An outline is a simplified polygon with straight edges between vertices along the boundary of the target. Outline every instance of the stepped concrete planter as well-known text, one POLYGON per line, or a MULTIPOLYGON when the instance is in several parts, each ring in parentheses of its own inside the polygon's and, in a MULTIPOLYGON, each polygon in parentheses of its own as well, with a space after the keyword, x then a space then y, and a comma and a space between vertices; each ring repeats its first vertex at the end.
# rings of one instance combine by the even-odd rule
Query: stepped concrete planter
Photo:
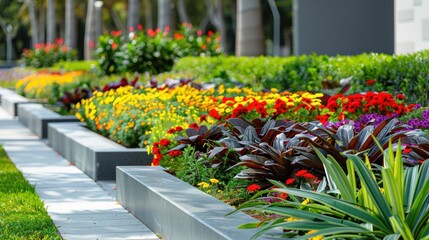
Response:
POLYGON ((51 146, 65 158, 71 162, 96 181, 101 180, 115 180, 116 171, 115 170, 116 166, 139 165, 151 165, 152 158, 145 149, 135 149, 127 148, 112 141, 86 128, 80 123, 48 123, 48 141, 51 146))
POLYGON ((23 104, 34 103, 34 100, 30 100, 22 96, 15 93, 6 92, 5 94, 2 94, 1 99, 1 106, 9 113, 13 116, 17 116, 18 110, 18 105, 23 104))
POLYGON ((59 122, 78 122, 78 119, 74 116, 63 116, 57 113, 46 108, 41 104, 22 104, 18 105, 18 117, 20 122, 21 122, 40 138, 47 138, 48 134, 47 135, 48 129, 48 123, 59 122))
POLYGON ((1 99, 3 95, 14 94, 15 94, 15 92, 9 89, 4 88, 0 88, 0 102, 1 104, 1 99))
POLYGON ((229 216, 224 216, 235 209, 230 206, 197 189, 191 185, 176 178, 157 167, 142 167, 120 166, 117 167, 116 180, 117 201, 153 231, 159 233, 167 240, 174 239, 174 240, 203 239, 218 240, 222 239, 239 240, 243 239, 247 240, 260 229, 237 229, 237 226, 246 223, 258 221, 257 220, 243 213, 239 213, 229 216))

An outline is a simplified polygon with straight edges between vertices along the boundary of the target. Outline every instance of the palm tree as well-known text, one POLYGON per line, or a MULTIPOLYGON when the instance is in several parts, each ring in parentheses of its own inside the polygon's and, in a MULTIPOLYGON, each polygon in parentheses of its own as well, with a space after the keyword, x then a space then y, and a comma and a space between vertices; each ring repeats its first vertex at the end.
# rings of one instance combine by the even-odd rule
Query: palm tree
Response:
POLYGON ((135 29, 136 29, 138 24, 140 23, 139 19, 140 15, 140 0, 129 0, 128 3, 128 28, 129 30, 131 26, 132 27, 135 29))
POLYGON ((38 36, 37 22, 36 15, 36 9, 34 0, 28 0, 28 7, 29 11, 31 28, 32 44, 34 47, 34 44, 39 43, 38 36))
POLYGON ((166 26, 171 26, 171 9, 170 4, 171 6, 171 1, 169 0, 158 0, 158 27, 160 30, 164 30, 166 26))
POLYGON ((75 1, 73 0, 66 0, 65 15, 65 45, 70 46, 68 47, 74 48, 76 47, 75 20, 74 9, 75 11, 75 1))
POLYGON ((236 54, 238 56, 257 56, 265 53, 264 44, 264 40, 261 10, 260 0, 237 0, 237 23, 236 54))
POLYGON ((86 21, 85 28, 85 34, 84 41, 85 45, 84 50, 84 56, 85 60, 89 60, 92 59, 93 48, 95 47, 95 29, 94 24, 95 20, 94 15, 94 0, 88 0, 87 11, 86 21))
POLYGON ((55 40, 55 1, 53 0, 47 0, 47 42, 49 43, 53 43, 55 40))

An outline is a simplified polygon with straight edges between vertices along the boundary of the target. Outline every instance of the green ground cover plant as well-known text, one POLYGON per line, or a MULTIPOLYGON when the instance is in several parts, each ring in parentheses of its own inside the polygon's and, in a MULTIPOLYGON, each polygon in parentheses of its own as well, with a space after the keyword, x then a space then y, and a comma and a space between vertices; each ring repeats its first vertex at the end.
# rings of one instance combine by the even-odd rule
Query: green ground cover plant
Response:
POLYGON ((33 186, 31 186, 10 160, 2 147, 0 145, 0 239, 62 239, 51 219, 47 213, 42 202, 36 194, 33 186))

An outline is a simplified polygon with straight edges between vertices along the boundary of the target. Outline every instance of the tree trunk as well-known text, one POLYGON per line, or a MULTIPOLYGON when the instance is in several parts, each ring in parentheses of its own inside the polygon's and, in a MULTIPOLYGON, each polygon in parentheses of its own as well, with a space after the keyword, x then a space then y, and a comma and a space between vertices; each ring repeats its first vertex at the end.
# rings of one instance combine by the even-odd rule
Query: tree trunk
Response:
POLYGON ((154 26, 153 21, 152 4, 151 0, 145 0, 144 3, 144 7, 145 23, 145 27, 148 29, 152 29, 154 26))
POLYGON ((84 45, 85 43, 84 56, 85 60, 91 60, 93 57, 93 52, 95 45, 95 40, 94 42, 95 35, 94 20, 95 20, 93 15, 94 13, 94 0, 88 0, 87 12, 85 28, 85 38, 84 45))
POLYGON ((170 6, 171 2, 170 0, 158 0, 158 28, 162 31, 164 30, 166 26, 171 26, 171 10, 170 6))
POLYGON ((47 42, 50 43, 54 43, 55 41, 55 0, 47 0, 47 42))
POLYGON ((184 0, 177 0, 177 7, 179 15, 180 23, 190 23, 190 20, 187 12, 186 7, 184 0))
POLYGON ((135 30, 137 29, 137 25, 141 22, 139 21, 140 15, 140 0, 128 0, 128 32, 131 26, 135 30))
POLYGON ((45 22, 46 18, 45 19, 46 13, 44 6, 44 2, 42 1, 40 5, 39 12, 39 35, 38 40, 39 43, 43 43, 45 42, 46 26, 45 22))
POLYGON ((73 0, 66 0, 65 22, 65 45, 72 48, 76 48, 76 28, 74 12, 75 10, 75 1, 73 0))
POLYGON ((112 8, 111 7, 110 12, 114 25, 115 29, 117 30, 121 30, 122 32, 126 32, 126 27, 124 23, 121 20, 117 12, 112 8))
POLYGON ((257 56, 265 53, 264 48, 264 40, 262 20, 261 11, 260 0, 238 0, 237 30, 236 49, 236 56, 257 56))
POLYGON ((31 30, 32 42, 32 46, 33 46, 38 43, 39 43, 38 36, 37 22, 36 13, 36 8, 34 0, 28 0, 29 13, 30 17, 31 30))

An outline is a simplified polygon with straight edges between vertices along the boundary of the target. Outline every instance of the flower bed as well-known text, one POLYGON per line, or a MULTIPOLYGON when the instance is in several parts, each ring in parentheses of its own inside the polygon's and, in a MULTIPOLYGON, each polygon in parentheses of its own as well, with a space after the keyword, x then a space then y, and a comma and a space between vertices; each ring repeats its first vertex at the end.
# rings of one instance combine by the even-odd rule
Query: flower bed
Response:
POLYGON ((26 77, 19 80, 16 85, 16 91, 20 94, 28 98, 37 99, 47 99, 48 102, 54 103, 62 94, 60 88, 63 85, 70 84, 74 82, 76 77, 80 76, 83 72, 79 71, 69 72, 64 73, 58 72, 40 71, 38 72, 26 77))

